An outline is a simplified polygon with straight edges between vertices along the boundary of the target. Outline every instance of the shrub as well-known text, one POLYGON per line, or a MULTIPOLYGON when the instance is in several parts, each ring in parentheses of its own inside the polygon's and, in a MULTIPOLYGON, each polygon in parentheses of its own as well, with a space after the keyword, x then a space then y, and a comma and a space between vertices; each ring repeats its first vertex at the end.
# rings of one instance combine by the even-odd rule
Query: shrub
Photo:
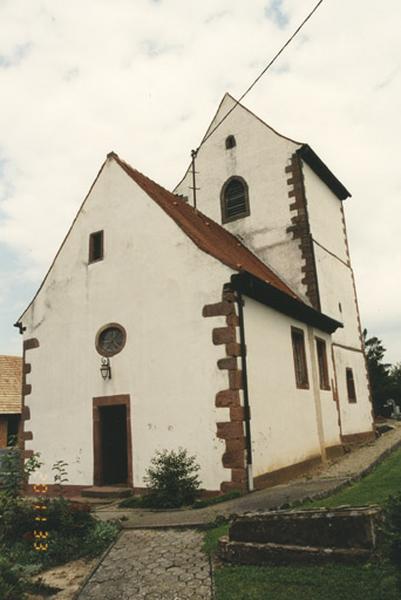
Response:
POLYGON ((401 493, 396 496, 390 496, 385 506, 383 515, 384 517, 384 523, 383 530, 386 552, 389 558, 398 569, 401 569, 401 493))
POLYGON ((32 504, 26 500, 19 497, 15 498, 8 496, 5 492, 0 495, 0 544, 12 544, 20 539, 33 529, 34 510, 32 504))
POLYGON ((165 450, 157 452, 151 461, 151 465, 147 471, 145 479, 148 489, 148 494, 143 497, 142 505, 157 508, 175 508, 193 503, 198 493, 200 482, 197 473, 200 468, 194 456, 189 456, 185 449, 180 448, 176 451, 169 451, 165 450))
POLYGON ((45 528, 48 532, 48 549, 43 552, 36 551, 33 546, 35 539, 34 534, 35 524, 34 517, 36 513, 34 505, 26 499, 9 497, 4 494, 0 494, 0 555, 7 555, 15 564, 28 565, 52 566, 85 556, 95 556, 103 552, 116 536, 118 531, 118 526, 111 523, 100 523, 91 515, 89 506, 71 502, 61 497, 50 499, 41 497, 40 501, 47 506, 46 515, 47 519, 45 528))
POLYGON ((24 600, 26 597, 25 593, 27 589, 27 581, 22 575, 20 570, 16 565, 12 565, 10 561, 3 557, 0 557, 0 598, 3 600, 24 600))
POLYGON ((31 457, 24 461, 21 454, 21 449, 17 447, 13 447, 6 452, 2 459, 2 466, 1 479, 2 489, 7 496, 14 498, 22 494, 24 484, 28 481, 30 475, 42 466, 39 453, 34 453, 31 457))

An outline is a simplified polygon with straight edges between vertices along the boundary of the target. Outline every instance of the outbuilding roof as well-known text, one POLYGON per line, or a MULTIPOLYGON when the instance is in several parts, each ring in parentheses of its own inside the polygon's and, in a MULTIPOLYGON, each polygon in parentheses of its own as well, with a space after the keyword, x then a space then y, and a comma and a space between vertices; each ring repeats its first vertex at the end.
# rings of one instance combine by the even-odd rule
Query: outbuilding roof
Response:
POLYGON ((22 358, 18 356, 10 356, 0 355, 0 414, 12 414, 21 413, 22 399, 21 401, 22 383, 22 358))

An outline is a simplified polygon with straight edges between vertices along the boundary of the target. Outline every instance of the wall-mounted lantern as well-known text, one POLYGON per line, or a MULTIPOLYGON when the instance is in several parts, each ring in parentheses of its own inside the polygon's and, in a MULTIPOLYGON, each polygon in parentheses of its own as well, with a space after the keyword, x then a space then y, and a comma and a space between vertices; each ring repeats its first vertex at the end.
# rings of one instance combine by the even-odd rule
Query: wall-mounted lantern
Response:
POLYGON ((104 380, 109 379, 111 379, 111 367, 109 358, 103 357, 101 360, 101 365, 100 370, 102 377, 104 380))

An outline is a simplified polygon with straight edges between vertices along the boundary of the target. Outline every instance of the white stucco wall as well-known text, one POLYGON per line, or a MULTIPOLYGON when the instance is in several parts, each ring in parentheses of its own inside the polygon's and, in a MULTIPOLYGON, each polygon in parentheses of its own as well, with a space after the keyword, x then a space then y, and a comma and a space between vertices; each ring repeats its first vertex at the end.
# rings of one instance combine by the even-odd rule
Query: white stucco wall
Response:
POLYGON ((333 334, 333 340, 338 343, 360 349, 361 345, 359 331, 357 311, 351 269, 315 244, 315 256, 322 312, 341 322, 344 328, 338 328, 333 334))
POLYGON ((334 352, 336 367, 337 382, 340 401, 340 407, 342 434, 347 435, 372 431, 372 422, 371 405, 367 397, 367 382, 364 361, 364 357, 362 353, 349 350, 339 347, 334 347, 334 352), (357 401, 351 404, 348 399, 346 380, 346 367, 352 368, 353 374, 357 401))
MULTIPOLYGON (((288 196, 289 187, 287 183, 288 174, 284 171, 299 144, 280 135, 239 104, 210 138, 201 147, 197 156, 196 163, 197 207, 218 223, 222 224, 220 196, 223 185, 231 177, 235 175, 241 176, 247 182, 249 189, 250 216, 223 225, 226 229, 242 238, 245 244, 252 250, 285 280, 296 291, 303 296, 307 290, 301 280, 304 276, 301 271, 302 259, 298 240, 292 240, 292 234, 285 231, 291 225, 290 200, 288 196), (236 146, 228 151, 225 147, 225 141, 228 135, 235 135, 236 146)), ((190 169, 174 191, 187 197, 192 206, 192 171, 190 169)), ((226 95, 209 129, 213 128, 234 104, 233 98, 226 95)))
MULTIPOLYGON (((318 432, 318 425, 312 374, 310 348, 308 342, 308 328, 302 323, 279 313, 275 310, 260 304, 249 298, 245 298, 244 318, 247 353, 248 386, 251 411, 251 428, 253 459, 253 475, 258 476, 320 455, 321 449, 318 432), (309 389, 300 389, 296 387, 291 334, 291 325, 304 330, 309 382, 309 389)), ((322 391, 317 389, 321 409, 323 425, 323 443, 325 447, 339 444, 338 414, 332 391, 322 391)), ((330 336, 318 331, 313 331, 313 340, 316 334, 327 341, 329 380, 334 379, 330 357, 330 336)))
POLYGON ((38 337, 40 348, 27 351, 26 360, 33 365, 26 382, 32 384, 32 394, 25 399, 32 415, 25 428, 33 431, 33 440, 25 446, 40 452, 45 462, 44 472, 49 476, 51 465, 60 458, 68 462, 69 484, 92 485, 93 478, 92 397, 130 394, 134 485, 143 486, 143 476, 156 449, 182 447, 195 455, 201 466, 202 486, 208 489, 217 489, 228 476, 221 460, 225 442, 216 438, 216 422, 228 420, 228 409, 214 408, 215 392, 227 387, 227 373, 217 369, 216 361, 224 355, 224 347, 212 345, 212 328, 225 325, 224 318, 202 318, 202 306, 221 300, 222 285, 229 280, 231 270, 198 249, 181 230, 127 175, 113 160, 109 160, 85 204, 40 293, 22 319, 26 330, 24 338, 38 337), (99 372, 101 359, 95 348, 95 336, 100 328, 111 321, 121 324, 127 330, 127 342, 122 352, 111 358, 112 380, 104 382, 99 372), (90 232, 104 229, 104 260, 88 265, 88 241, 90 232))
POLYGON ((303 160, 302 165, 304 180, 305 192, 307 199, 308 211, 310 226, 313 237, 331 252, 345 262, 348 260, 341 209, 341 202, 322 180, 314 172, 303 160))
MULTIPOLYGON (((341 202, 321 179, 311 170, 307 164, 303 162, 304 183, 311 231, 313 239, 320 298, 322 312, 342 322, 344 326, 333 333, 333 343, 362 351, 358 319, 357 303, 353 281, 353 276, 348 257, 341 202)), ((371 407, 364 357, 361 353, 337 348, 335 354, 336 370, 340 373, 338 389, 339 400, 344 423, 344 434, 370 431, 372 426, 371 407), (349 404, 345 383, 345 369, 344 364, 348 360, 352 363, 348 366, 353 368, 355 379, 358 383, 358 406, 349 404)))

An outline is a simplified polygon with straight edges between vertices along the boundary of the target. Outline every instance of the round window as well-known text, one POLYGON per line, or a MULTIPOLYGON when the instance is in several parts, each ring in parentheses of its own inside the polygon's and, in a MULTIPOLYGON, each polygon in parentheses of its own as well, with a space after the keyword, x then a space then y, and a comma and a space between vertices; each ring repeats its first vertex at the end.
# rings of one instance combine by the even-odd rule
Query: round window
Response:
POLYGON ((126 333, 123 327, 117 324, 113 323, 102 328, 98 333, 96 337, 96 348, 99 354, 109 357, 119 353, 124 347, 126 340, 126 333))

